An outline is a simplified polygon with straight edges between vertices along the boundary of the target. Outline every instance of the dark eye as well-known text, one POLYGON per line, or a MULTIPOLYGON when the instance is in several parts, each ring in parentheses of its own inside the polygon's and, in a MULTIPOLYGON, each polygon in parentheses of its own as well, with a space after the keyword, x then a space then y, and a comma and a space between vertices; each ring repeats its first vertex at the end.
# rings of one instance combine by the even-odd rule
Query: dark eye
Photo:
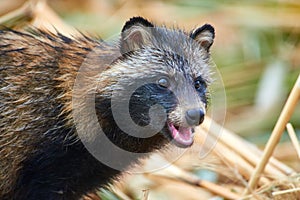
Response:
POLYGON ((158 81, 158 85, 164 88, 168 88, 170 85, 169 80, 166 78, 160 78, 158 81))
POLYGON ((195 80, 195 85, 194 85, 196 90, 200 89, 201 87, 201 83, 198 79, 196 82, 195 80))
POLYGON ((206 90, 206 85, 204 81, 200 80, 196 80, 194 84, 195 89, 200 92, 205 92, 206 90))

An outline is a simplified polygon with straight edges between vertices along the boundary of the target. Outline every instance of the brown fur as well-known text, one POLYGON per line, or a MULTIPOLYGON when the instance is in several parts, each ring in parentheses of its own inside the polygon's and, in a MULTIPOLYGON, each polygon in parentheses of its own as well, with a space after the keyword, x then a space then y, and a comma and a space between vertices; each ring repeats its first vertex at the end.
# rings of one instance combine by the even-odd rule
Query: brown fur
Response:
MULTIPOLYGON (((81 64, 85 56, 97 43, 96 41, 82 38, 65 43, 64 38, 58 38, 50 33, 34 33, 41 36, 39 39, 31 34, 26 34, 7 30, 0 33, 1 49, 2 54, 0 58, 1 67, 7 67, 5 73, 0 73, 0 84, 1 96, 0 103, 6 105, 5 110, 1 110, 0 115, 0 129, 1 133, 0 142, 0 196, 11 192, 12 188, 15 184, 19 169, 22 167, 22 162, 31 154, 35 151, 34 146, 30 144, 39 141, 38 137, 34 142, 29 136, 31 133, 26 131, 26 126, 31 126, 31 120, 45 120, 37 107, 34 106, 34 101, 39 101, 39 106, 43 106, 48 107, 51 101, 60 101, 65 107, 62 112, 70 113, 72 91, 71 91, 78 68, 81 64), (46 95, 58 96, 59 98, 46 100, 46 95), (19 68, 17 75, 15 69, 9 70, 10 66, 19 68), (37 72, 34 68, 41 66, 42 70, 37 72), (53 94, 54 91, 61 94, 53 94), (25 106, 27 103, 33 106, 25 106), (8 85, 13 83, 13 87, 8 85), (5 125, 10 123, 10 127, 5 125), (54 80, 49 82, 48 79, 54 80), (55 87, 58 87, 56 91, 55 87)), ((43 128, 42 124, 37 123, 38 128, 43 132, 43 128)))

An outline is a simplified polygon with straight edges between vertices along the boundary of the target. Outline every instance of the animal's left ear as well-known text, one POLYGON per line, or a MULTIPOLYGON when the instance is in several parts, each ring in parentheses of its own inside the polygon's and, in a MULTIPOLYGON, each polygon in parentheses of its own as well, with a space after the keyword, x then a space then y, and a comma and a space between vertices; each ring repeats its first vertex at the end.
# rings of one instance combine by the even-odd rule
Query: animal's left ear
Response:
POLYGON ((202 48, 203 48, 207 51, 209 51, 210 48, 213 43, 215 36, 215 31, 213 27, 209 24, 206 24, 198 28, 191 32, 190 37, 198 42, 202 48))
POLYGON ((146 45, 150 42, 151 34, 151 30, 154 26, 154 25, 145 19, 141 17, 134 17, 125 23, 125 24, 122 30, 121 37, 121 53, 123 54, 131 52, 137 50, 146 45))

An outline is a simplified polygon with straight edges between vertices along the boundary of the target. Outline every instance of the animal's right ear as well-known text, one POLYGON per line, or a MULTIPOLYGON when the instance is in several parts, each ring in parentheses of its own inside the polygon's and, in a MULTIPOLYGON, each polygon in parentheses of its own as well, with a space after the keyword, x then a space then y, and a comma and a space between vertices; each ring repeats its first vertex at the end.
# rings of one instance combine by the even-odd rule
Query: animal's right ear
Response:
POLYGON ((150 36, 151 38, 150 29, 155 26, 154 25, 145 19, 141 17, 134 17, 125 23, 125 24, 122 30, 121 37, 121 53, 124 54, 134 51, 141 48, 141 47, 150 42, 150 36))

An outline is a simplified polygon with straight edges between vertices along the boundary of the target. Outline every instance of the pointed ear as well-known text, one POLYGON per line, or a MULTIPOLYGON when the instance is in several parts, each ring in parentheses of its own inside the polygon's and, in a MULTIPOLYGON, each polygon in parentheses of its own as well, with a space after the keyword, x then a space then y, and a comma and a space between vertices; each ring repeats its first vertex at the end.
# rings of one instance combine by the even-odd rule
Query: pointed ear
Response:
POLYGON ((125 23, 125 24, 122 30, 121 37, 121 53, 123 54, 134 51, 140 48, 144 45, 148 43, 149 43, 151 34, 149 29, 155 26, 145 19, 141 17, 134 17, 125 23))
POLYGON ((209 51, 210 48, 213 43, 215 36, 215 31, 213 27, 209 24, 206 24, 201 27, 195 29, 190 35, 190 37, 198 42, 202 48, 203 48, 207 51, 209 51))

